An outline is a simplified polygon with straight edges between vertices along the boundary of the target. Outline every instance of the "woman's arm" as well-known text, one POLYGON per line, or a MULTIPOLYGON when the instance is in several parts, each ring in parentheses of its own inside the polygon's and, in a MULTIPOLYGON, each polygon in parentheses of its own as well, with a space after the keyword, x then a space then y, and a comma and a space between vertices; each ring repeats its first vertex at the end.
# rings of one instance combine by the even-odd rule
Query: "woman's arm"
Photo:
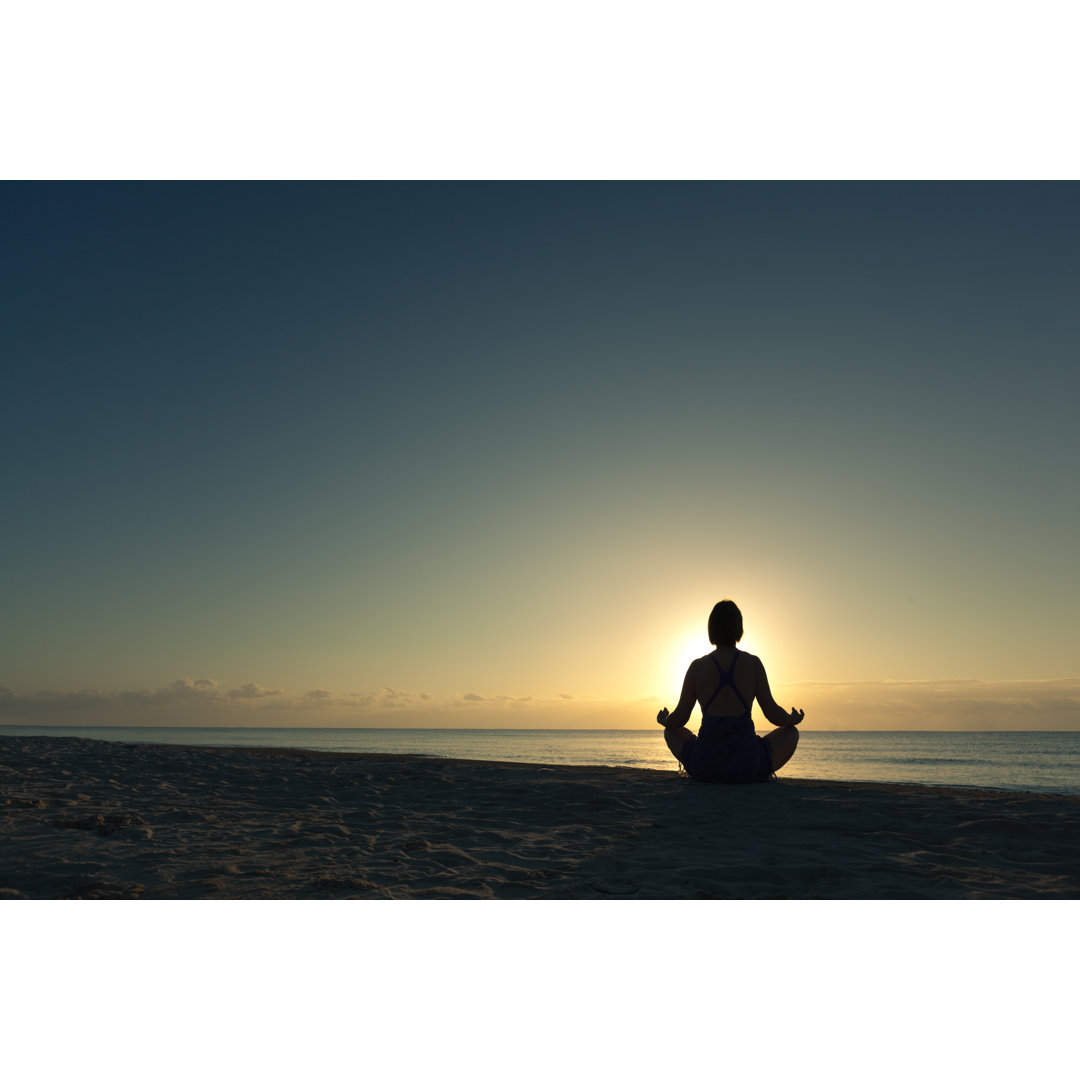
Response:
POLYGON ((758 668, 755 695, 763 713, 768 721, 778 727, 793 727, 800 723, 804 717, 804 712, 793 708, 789 714, 776 703, 772 695, 764 665, 758 659, 758 668))
POLYGON ((664 708, 657 714, 657 722, 668 728, 679 728, 685 726, 689 720, 696 698, 693 673, 695 661, 689 665, 686 673, 679 702, 673 713, 669 713, 668 708, 664 708))

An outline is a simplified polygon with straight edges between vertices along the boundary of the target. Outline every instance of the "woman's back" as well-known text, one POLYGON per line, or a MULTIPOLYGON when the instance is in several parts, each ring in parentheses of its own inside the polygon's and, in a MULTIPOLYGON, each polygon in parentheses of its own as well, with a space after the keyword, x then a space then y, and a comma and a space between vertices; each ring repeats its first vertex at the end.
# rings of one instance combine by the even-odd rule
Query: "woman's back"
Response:
POLYGON ((694 661, 694 690, 704 716, 722 718, 749 717, 757 689, 757 673, 761 664, 757 657, 730 646, 721 646, 711 653, 694 661))

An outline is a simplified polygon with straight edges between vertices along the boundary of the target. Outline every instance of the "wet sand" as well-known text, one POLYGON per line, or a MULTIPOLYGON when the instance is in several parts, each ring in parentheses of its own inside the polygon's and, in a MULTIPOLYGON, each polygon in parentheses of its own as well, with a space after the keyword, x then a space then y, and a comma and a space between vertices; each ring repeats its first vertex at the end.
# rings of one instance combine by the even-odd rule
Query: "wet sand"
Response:
POLYGON ((1080 798, 926 786, 793 780, 735 787, 694 784, 673 771, 447 760, 409 756, 115 743, 67 737, 0 737, 0 897, 15 899, 315 899, 319 898, 692 899, 1074 899, 1080 897, 1080 798))

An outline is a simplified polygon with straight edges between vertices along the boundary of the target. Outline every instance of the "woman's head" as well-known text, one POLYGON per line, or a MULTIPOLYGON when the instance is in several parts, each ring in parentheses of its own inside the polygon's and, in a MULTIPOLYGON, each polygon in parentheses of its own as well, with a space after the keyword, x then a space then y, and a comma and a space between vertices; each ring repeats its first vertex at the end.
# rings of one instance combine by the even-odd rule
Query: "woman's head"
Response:
POLYGON ((734 646, 743 637, 743 624, 742 615, 737 605, 733 601, 725 599, 714 606, 708 621, 708 634, 710 642, 717 646, 734 646))

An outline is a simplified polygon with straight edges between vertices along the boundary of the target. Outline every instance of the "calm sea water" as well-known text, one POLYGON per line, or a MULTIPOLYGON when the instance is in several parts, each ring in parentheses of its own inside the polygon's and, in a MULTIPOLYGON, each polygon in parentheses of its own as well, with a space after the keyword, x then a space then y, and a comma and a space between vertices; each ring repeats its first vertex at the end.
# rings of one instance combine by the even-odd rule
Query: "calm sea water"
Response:
MULTIPOLYGON (((978 787, 1080 795, 1080 732, 820 732, 804 730, 795 758, 784 768, 783 775, 792 777, 978 787)), ((334 752, 389 752, 460 758, 574 765, 613 765, 678 770, 658 730, 484 730, 333 728, 179 728, 0 726, 0 735, 76 736, 117 741, 174 743, 191 745, 293 747, 334 752)))

